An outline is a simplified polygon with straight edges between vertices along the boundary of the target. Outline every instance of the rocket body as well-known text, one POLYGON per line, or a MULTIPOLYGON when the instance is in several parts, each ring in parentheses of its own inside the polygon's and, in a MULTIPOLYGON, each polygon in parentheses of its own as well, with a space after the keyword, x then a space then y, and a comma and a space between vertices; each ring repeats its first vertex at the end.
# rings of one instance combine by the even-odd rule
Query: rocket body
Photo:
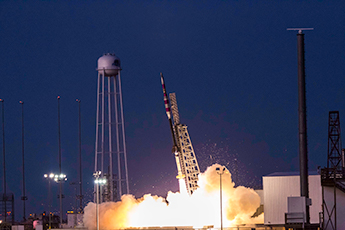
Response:
POLYGON ((169 122, 172 136, 173 142, 173 148, 172 152, 174 153, 179 150, 178 149, 177 143, 175 137, 174 128, 173 128, 171 112, 169 100, 167 95, 164 80, 163 75, 164 74, 160 73, 161 77, 161 82, 163 90, 164 100, 165 108, 166 112, 169 122))
POLYGON ((171 113, 168 97, 166 91, 163 75, 161 72, 160 76, 161 74, 161 82, 163 90, 164 100, 166 113, 169 120, 171 119, 171 113))
POLYGON ((173 143, 172 153, 174 154, 177 167, 178 174, 176 177, 176 178, 181 179, 185 178, 185 176, 182 171, 180 156, 179 148, 178 148, 175 136, 174 128, 173 128, 171 112, 169 100, 167 95, 164 80, 162 72, 160 75, 161 77, 161 82, 163 91, 165 108, 166 112, 169 122, 172 135, 173 143))

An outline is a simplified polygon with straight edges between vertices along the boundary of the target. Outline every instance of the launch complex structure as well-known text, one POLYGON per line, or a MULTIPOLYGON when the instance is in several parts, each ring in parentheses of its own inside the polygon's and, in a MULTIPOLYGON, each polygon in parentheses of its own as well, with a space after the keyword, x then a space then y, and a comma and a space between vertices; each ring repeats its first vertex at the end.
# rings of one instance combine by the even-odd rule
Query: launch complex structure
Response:
POLYGON ((185 181, 187 191, 190 196, 198 187, 198 175, 200 174, 200 170, 192 144, 187 128, 187 125, 181 124, 178 109, 176 97, 175 93, 170 93, 168 98, 166 91, 163 75, 161 72, 161 82, 163 90, 164 100, 166 113, 169 121, 173 142, 172 152, 175 157, 177 168, 178 174, 176 177, 177 179, 185 181), (168 102, 170 97, 170 103, 168 102))
MULTIPOLYGON (((94 200, 99 202, 116 201, 120 199, 123 194, 129 194, 127 162, 125 136, 121 86, 120 74, 121 70, 120 59, 113 54, 107 53, 98 59, 98 65, 97 69, 98 73, 97 100, 96 127, 95 158, 95 175, 94 200)), ((190 196, 198 187, 198 177, 200 170, 186 125, 180 123, 180 119, 178 109, 176 97, 175 93, 170 93, 168 98, 162 73, 161 74, 161 81, 163 89, 165 107, 170 126, 173 142, 172 152, 175 158, 178 173, 177 177, 180 185, 183 180, 186 185, 186 191, 190 196)))

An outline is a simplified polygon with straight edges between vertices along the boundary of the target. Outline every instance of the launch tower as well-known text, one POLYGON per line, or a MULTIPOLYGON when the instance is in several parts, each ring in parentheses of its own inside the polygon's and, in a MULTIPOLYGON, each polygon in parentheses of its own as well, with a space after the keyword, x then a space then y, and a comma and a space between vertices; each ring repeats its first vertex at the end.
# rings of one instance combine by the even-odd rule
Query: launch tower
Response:
POLYGON ((169 93, 170 103, 166 92, 163 75, 161 73, 161 81, 163 89, 164 99, 167 116, 169 120, 173 141, 173 147, 172 151, 174 155, 177 166, 178 173, 177 177, 180 181, 182 178, 185 182, 187 191, 190 195, 198 188, 197 181, 198 183, 198 175, 200 174, 200 170, 192 144, 187 128, 187 125, 181 124, 180 121, 177 103, 176 97, 175 93, 169 93), (170 115, 172 110, 172 116, 170 115), (173 116, 173 120, 171 119, 173 116))
MULTIPOLYGON (((95 154, 95 172, 99 172, 99 178, 106 179, 106 183, 100 187, 99 198, 99 202, 114 201, 119 200, 123 194, 128 194, 129 192, 127 161, 126 151, 125 134, 123 110, 120 73, 121 71, 120 59, 113 54, 107 53, 98 59, 98 65, 97 69, 98 73, 97 98, 96 129, 95 154)), ((95 193, 94 200, 96 200, 96 192, 98 184, 95 184, 95 193)))

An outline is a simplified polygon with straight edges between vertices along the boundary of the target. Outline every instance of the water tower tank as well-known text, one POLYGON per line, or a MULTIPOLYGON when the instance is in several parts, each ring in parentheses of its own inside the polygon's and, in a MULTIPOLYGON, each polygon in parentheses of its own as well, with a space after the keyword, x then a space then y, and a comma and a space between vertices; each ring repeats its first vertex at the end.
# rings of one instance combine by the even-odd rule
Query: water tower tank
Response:
POLYGON ((120 59, 113 54, 109 53, 107 53, 98 59, 98 65, 97 69, 99 72, 103 72, 103 69, 105 72, 105 76, 116 76, 121 68, 120 63, 120 59))

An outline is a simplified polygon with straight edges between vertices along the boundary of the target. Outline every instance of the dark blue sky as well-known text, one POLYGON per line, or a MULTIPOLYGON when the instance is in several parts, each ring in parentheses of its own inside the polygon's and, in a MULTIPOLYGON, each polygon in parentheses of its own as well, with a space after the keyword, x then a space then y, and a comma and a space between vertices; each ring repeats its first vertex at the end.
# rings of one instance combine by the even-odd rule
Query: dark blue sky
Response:
MULTIPOLYGON (((309 164, 310 170, 315 170, 318 165, 325 166, 327 157, 327 133, 328 111, 339 109, 343 125, 345 111, 344 106, 345 2, 340 1, 53 1, 0 1, 0 51, 1 69, 0 98, 5 100, 6 163, 8 191, 15 193, 16 219, 22 219, 21 128, 21 108, 19 101, 24 100, 25 118, 25 149, 27 197, 27 213, 47 211, 47 183, 43 178, 43 173, 58 172, 57 95, 61 95, 62 168, 70 180, 64 185, 64 209, 72 209, 74 189, 69 183, 78 180, 78 106, 75 101, 78 97, 82 102, 83 175, 85 202, 91 201, 93 184, 97 72, 96 68, 97 60, 105 52, 114 52, 121 60, 123 69, 121 73, 131 193, 139 197, 148 192, 164 196, 168 190, 177 190, 175 161, 171 153, 171 136, 165 113, 159 73, 163 72, 168 92, 176 92, 181 121, 189 126, 189 131, 202 172, 214 162, 228 165, 230 171, 239 170, 234 179, 237 184, 255 186, 260 184, 262 175, 278 171, 299 171, 298 160, 297 70, 296 32, 285 30, 290 27, 315 27, 314 31, 305 32, 309 164)), ((53 185, 54 198, 58 190, 58 185, 53 185)), ((58 210, 56 198, 52 208, 58 210)), ((0 179, 2 184, 3 179, 2 170, 0 179)))

